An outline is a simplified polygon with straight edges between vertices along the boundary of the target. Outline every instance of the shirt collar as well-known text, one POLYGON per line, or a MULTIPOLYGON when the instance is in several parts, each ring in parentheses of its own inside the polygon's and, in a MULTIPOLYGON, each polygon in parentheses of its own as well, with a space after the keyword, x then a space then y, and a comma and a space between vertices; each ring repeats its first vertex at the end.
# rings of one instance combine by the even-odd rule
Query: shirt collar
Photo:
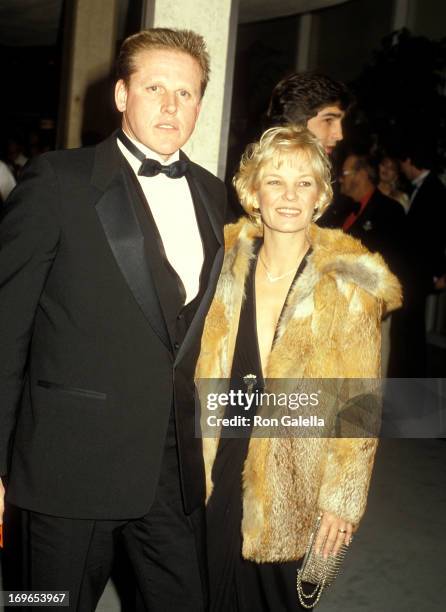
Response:
POLYGON ((419 188, 422 184, 431 171, 429 170, 423 170, 416 178, 412 180, 412 184, 415 188, 419 188))
MULTIPOLYGON (((129 139, 139 150, 143 152, 146 157, 157 160, 163 165, 169 164, 179 160, 179 152, 178 150, 175 152, 166 160, 161 156, 146 146, 142 143, 136 140, 132 137, 126 132, 125 133, 129 139)), ((130 151, 129 153, 133 159, 137 159, 130 151)), ((137 160, 139 165, 141 162, 137 160)), ((125 149, 127 152, 128 150, 126 147, 125 149)), ((118 138, 118 143, 120 142, 118 138)))

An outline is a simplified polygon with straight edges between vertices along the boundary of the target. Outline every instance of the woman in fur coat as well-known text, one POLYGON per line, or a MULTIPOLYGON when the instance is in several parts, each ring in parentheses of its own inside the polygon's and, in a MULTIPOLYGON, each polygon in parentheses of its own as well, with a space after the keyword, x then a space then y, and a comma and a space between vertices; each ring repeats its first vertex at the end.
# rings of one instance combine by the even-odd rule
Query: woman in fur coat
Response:
MULTIPOLYGON (((313 224, 331 202, 330 164, 322 148, 308 129, 292 126, 269 129, 244 155, 234 182, 240 200, 249 217, 225 228, 225 258, 215 297, 207 318, 196 375, 202 405, 204 437, 206 433, 206 402, 210 379, 229 382, 231 391, 246 390, 246 381, 254 381, 257 391, 280 392, 274 381, 355 380, 343 398, 347 404, 361 393, 362 380, 378 378, 380 367, 380 322, 384 313, 400 306, 400 286, 379 255, 369 253, 359 242, 338 230, 322 229, 313 224)), ((207 487, 208 540, 211 610, 273 612, 301 609, 296 592, 296 575, 318 515, 321 519, 315 548, 325 557, 338 552, 342 544, 348 544, 364 512, 376 445, 376 438, 342 437, 253 437, 248 423, 246 438, 203 437, 207 487)), ((229 413, 220 405, 220 414, 229 413)))

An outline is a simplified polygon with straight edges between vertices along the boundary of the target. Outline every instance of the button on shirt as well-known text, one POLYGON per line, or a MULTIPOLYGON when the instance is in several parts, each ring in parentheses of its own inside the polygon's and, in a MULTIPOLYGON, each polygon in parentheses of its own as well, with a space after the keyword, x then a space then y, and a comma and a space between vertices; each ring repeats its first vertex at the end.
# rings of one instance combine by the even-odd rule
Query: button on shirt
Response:
MULTIPOLYGON (((172 179, 161 173, 153 177, 146 177, 138 176, 138 171, 142 163, 117 139, 117 143, 120 150, 134 171, 142 189, 160 235, 167 259, 181 279, 186 292, 186 304, 192 301, 199 291, 199 279, 204 260, 204 252, 192 198, 186 178, 172 179)), ((169 164, 179 159, 179 152, 174 153, 167 162, 141 143, 129 137, 132 142, 148 157, 158 160, 162 164, 169 164)))

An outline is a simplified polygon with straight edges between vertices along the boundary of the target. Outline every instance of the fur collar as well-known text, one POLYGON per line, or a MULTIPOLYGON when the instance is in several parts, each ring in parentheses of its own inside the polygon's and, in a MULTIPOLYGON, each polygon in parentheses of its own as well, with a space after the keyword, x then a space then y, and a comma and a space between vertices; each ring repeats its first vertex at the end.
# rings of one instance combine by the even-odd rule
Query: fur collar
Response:
MULTIPOLYGON (((290 295, 290 301, 297 303, 303 300, 313 291, 315 286, 323 276, 329 275, 337 281, 357 285, 382 302, 384 311, 389 312, 401 306, 402 301, 401 288, 397 278, 390 272, 381 255, 369 251, 356 239, 339 230, 321 228, 312 223, 309 233, 310 241, 313 248, 304 272, 290 295)), ((263 232, 250 220, 244 217, 236 223, 225 227, 225 245, 227 254, 221 276, 246 275, 249 262, 253 256, 254 238, 262 236, 263 232)))

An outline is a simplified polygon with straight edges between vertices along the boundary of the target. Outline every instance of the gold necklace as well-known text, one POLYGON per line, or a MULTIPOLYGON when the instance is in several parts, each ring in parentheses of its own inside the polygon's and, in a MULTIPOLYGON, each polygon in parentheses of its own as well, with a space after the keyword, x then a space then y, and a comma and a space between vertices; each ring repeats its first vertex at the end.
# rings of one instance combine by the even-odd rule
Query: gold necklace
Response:
POLYGON ((281 275, 277 276, 273 276, 268 269, 262 257, 261 253, 259 253, 259 257, 262 264, 265 270, 267 278, 270 283, 274 283, 285 278, 290 275, 296 271, 297 267, 295 267, 289 271, 281 275))

